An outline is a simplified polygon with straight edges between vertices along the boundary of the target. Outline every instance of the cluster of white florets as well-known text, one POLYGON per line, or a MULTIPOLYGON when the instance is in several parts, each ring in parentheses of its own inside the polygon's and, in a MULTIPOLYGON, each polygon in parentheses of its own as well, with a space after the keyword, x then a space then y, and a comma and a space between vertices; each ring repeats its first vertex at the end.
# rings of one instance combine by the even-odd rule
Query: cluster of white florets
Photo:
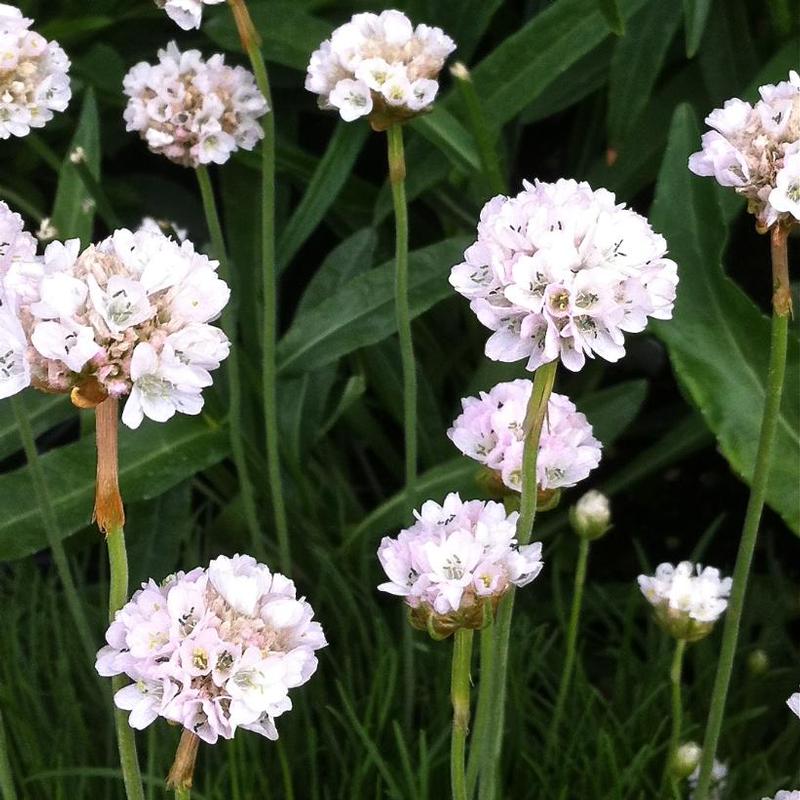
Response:
MULTIPOLYGON (((515 491, 522 490, 522 460, 525 441, 524 421, 532 389, 532 381, 521 379, 498 384, 488 392, 481 392, 479 396, 462 399, 463 413, 456 419, 447 434, 459 450, 498 473, 507 487, 515 491)), ((592 436, 592 427, 584 416, 566 396, 552 392, 548 402, 548 407, 541 434, 537 459, 537 486, 540 491, 550 491, 573 486, 587 477, 600 461, 602 445, 592 436)))
POLYGON ((788 81, 760 87, 761 99, 754 105, 736 98, 726 101, 723 107, 712 111, 705 121, 713 129, 702 136, 702 149, 689 158, 689 169, 700 176, 713 176, 722 186, 731 187, 748 199, 748 209, 756 216, 758 227, 764 231, 777 222, 800 222, 800 75, 792 70, 788 81))
POLYGON ((163 423, 177 412, 197 414, 203 407, 202 389, 213 383, 210 374, 228 356, 229 344, 224 332, 208 323, 217 318, 229 299, 229 288, 217 275, 217 263, 196 252, 188 240, 180 244, 158 232, 121 229, 97 245, 80 252, 79 240, 50 243, 41 257, 32 257, 29 242, 22 238, 25 257, 13 260, 0 271, 2 286, 0 317, 0 397, 12 395, 31 384, 46 392, 86 391, 97 398, 129 396, 121 418, 130 428, 138 427, 144 416, 163 423))
POLYGON ((795 692, 797 693, 792 694, 788 700, 787 699, 787 704, 791 711, 800 718, 800 692, 795 692))
POLYGON ((214 5, 225 2, 225 0, 154 0, 156 6, 165 10, 167 14, 178 26, 184 30, 198 29, 201 24, 204 5, 214 5))
POLYGON ((232 738, 239 727, 276 740, 275 718, 292 708, 289 691, 307 682, 318 666, 315 651, 327 645, 322 628, 313 618, 314 611, 304 598, 297 598, 294 583, 249 556, 220 557, 211 561, 207 569, 198 568, 168 577, 160 584, 149 580, 116 615, 106 634, 108 645, 99 651, 96 667, 100 676, 127 675, 135 682, 115 694, 115 705, 130 712, 129 723, 134 728, 143 729, 159 716, 180 724, 208 743, 232 738))
POLYGON ((11 136, 26 136, 32 128, 40 128, 53 118, 53 111, 65 111, 71 97, 69 73, 70 62, 62 48, 55 42, 49 42, 41 35, 29 29, 33 21, 23 17, 20 9, 8 4, 0 4, 0 139, 7 139, 11 136))
POLYGON ((726 609, 732 584, 731 578, 721 578, 719 570, 711 567, 703 568, 685 560, 676 566, 664 562, 657 567, 654 576, 639 575, 638 580, 641 591, 654 608, 659 622, 675 637, 692 641, 702 638, 709 633, 714 624, 726 609))
POLYGON ((481 211, 477 241, 465 251, 465 261, 453 268, 449 281, 459 293, 468 298, 479 320, 494 332, 485 345, 488 358, 509 362, 526 358, 529 371, 558 358, 571 371, 581 370, 587 357, 597 355, 614 363, 625 354, 624 333, 644 331, 648 318, 670 319, 678 281, 676 264, 667 258, 665 238, 654 232, 645 218, 615 201, 614 195, 603 189, 594 191, 587 183, 561 179, 555 183, 524 182, 524 190, 515 197, 495 196, 481 211))
POLYGON ((362 13, 354 15, 351 21, 341 26, 312 54, 305 83, 305 88, 319 96, 319 105, 324 109, 337 109, 344 120, 350 121, 369 115, 377 127, 386 127, 391 121, 410 117, 429 109, 438 93, 438 76, 448 55, 455 49, 455 42, 440 29, 421 24, 415 28, 405 14, 395 10, 387 10, 380 14, 362 13))
POLYGON ((128 131, 138 131, 153 152, 161 154, 180 165, 195 167, 210 163, 223 164, 237 149, 252 150, 264 134, 257 119, 269 110, 266 100, 258 90, 252 73, 241 67, 232 67, 225 64, 223 55, 217 53, 205 62, 197 49, 182 52, 173 41, 158 53, 159 63, 152 65, 143 61, 133 67, 124 78, 124 90, 129 99, 124 115, 128 131))
POLYGON ((800 800, 800 790, 789 791, 785 790, 781 790, 776 794, 774 798, 763 798, 763 800, 800 800))
POLYGON ((435 630, 448 634, 459 627, 479 627, 483 624, 486 600, 495 605, 510 586, 525 586, 538 575, 542 567, 540 543, 519 546, 516 539, 517 512, 507 514, 502 504, 489 501, 462 501, 458 494, 450 493, 441 505, 433 501, 426 502, 415 514, 416 522, 410 528, 402 530, 396 538, 384 537, 378 551, 378 557, 389 580, 377 588, 400 597, 413 609, 412 620, 421 628, 429 627, 429 619, 433 620, 435 630))

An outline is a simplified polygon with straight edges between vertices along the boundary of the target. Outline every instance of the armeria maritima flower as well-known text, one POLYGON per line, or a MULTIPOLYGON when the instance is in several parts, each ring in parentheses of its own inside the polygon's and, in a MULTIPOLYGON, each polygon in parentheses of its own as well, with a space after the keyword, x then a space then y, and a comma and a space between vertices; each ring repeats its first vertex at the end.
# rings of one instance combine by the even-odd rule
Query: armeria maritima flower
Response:
POLYGON ((603 189, 593 190, 587 183, 561 179, 555 183, 524 182, 524 190, 514 197, 496 196, 481 211, 477 241, 465 251, 465 261, 451 269, 450 284, 467 299, 480 321, 494 332, 486 343, 486 354, 490 359, 509 362, 526 359, 529 371, 558 358, 571 371, 581 370, 587 356, 617 361, 625 354, 624 334, 643 331, 649 318, 670 319, 678 280, 676 263, 666 258, 667 248, 664 238, 652 230, 646 218, 616 202, 613 194, 603 189))
POLYGON ((160 8, 164 9, 169 17, 181 28, 185 30, 198 29, 202 23, 203 5, 215 5, 225 2, 225 0, 154 0, 155 4, 160 8))
POLYGON ((81 253, 79 240, 50 243, 41 257, 31 257, 29 244, 24 244, 25 255, 0 269, 3 305, 0 311, 0 397, 13 394, 30 385, 47 392, 71 392, 79 406, 87 397, 99 402, 107 396, 128 397, 121 420, 130 427, 137 428, 145 416, 162 423, 178 412, 197 415, 203 407, 202 389, 212 384, 211 374, 229 354, 229 343, 223 331, 209 324, 218 317, 228 301, 230 290, 217 274, 218 263, 197 252, 189 241, 178 243, 158 232, 121 230, 81 253))
POLYGON ((760 230, 765 230, 777 222, 800 222, 800 75, 792 70, 787 81, 762 86, 759 90, 761 99, 754 105, 736 98, 725 101, 723 108, 714 109, 704 121, 713 129, 702 136, 702 149, 689 158, 689 169, 697 175, 714 177, 722 186, 731 187, 748 200, 748 210, 755 215, 760 230))
POLYGON ((797 693, 792 694, 787 701, 787 705, 794 714, 800 717, 800 692, 795 692, 797 693))
POLYGON ((415 626, 446 635, 461 627, 478 628, 484 623, 487 600, 493 607, 512 585, 523 586, 531 582, 542 569, 540 542, 518 547, 515 536, 518 513, 507 514, 502 504, 489 501, 462 501, 458 494, 450 493, 441 505, 432 501, 426 501, 415 515, 417 521, 410 528, 402 530, 396 538, 384 537, 378 551, 378 557, 389 580, 377 587, 382 591, 403 597, 412 610, 411 619, 415 626))
POLYGON ((379 130, 428 110, 436 97, 439 87, 437 79, 447 57, 455 48, 454 41, 440 29, 421 24, 414 27, 406 15, 397 10, 387 10, 380 14, 358 13, 347 23, 337 28, 311 57, 305 84, 307 90, 319 95, 319 106, 324 109, 337 109, 343 120, 350 121, 367 115, 379 130))
POLYGON ((315 651, 327 645, 323 631, 306 599, 297 597, 294 583, 246 555, 212 559, 207 569, 198 568, 166 578, 160 585, 150 579, 116 615, 106 634, 108 645, 98 652, 96 668, 101 676, 128 675, 134 682, 115 693, 115 705, 130 712, 129 723, 133 728, 142 729, 161 716, 184 727, 211 744, 220 737, 231 739, 238 728, 254 731, 273 740, 278 738, 275 719, 292 707, 289 691, 307 682, 318 667, 315 651))
POLYGON ((731 578, 721 578, 719 569, 697 565, 684 561, 675 566, 665 562, 658 566, 654 576, 639 575, 638 580, 641 591, 654 608, 657 620, 675 638, 695 641, 705 637, 725 610, 727 606, 732 584, 731 578))
MULTIPOLYGON (((488 392, 481 392, 480 396, 462 399, 463 411, 447 432, 449 437, 462 452, 497 472, 506 486, 515 491, 521 491, 522 460, 524 445, 524 420, 532 389, 532 381, 521 379, 498 384, 488 392)), ((601 445, 592 435, 592 427, 584 416, 566 396, 552 393, 548 402, 548 408, 541 434, 537 459, 537 487, 544 492, 573 486, 585 478, 600 463, 601 445)))
POLYGON ((781 790, 776 794, 774 798, 763 798, 763 800, 800 800, 800 790, 789 791, 785 790, 781 790))
POLYGON ((61 47, 55 42, 49 42, 41 35, 29 29, 33 21, 22 16, 22 12, 14 5, 0 4, 0 139, 7 139, 11 136, 25 136, 34 128, 40 128, 53 118, 55 111, 65 111, 71 97, 71 92, 69 75, 70 61, 61 47))
POLYGON ((232 67, 225 64, 223 55, 217 54, 205 61, 197 49, 181 52, 173 41, 158 53, 159 63, 139 62, 124 77, 124 91, 129 99, 124 115, 128 131, 137 131, 152 150, 181 165, 195 167, 210 163, 223 164, 237 149, 252 150, 264 134, 258 119, 269 111, 266 100, 258 90, 252 73, 240 66, 232 67))

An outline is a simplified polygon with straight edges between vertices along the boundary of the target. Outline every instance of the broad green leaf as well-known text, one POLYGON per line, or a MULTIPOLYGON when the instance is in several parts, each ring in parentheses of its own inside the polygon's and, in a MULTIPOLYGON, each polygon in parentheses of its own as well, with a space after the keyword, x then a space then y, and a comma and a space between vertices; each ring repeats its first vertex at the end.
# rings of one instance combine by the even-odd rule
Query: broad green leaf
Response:
MULTIPOLYGON (((77 414, 77 410, 70 402, 66 395, 58 394, 47 394, 29 389, 22 397, 35 436, 39 435, 77 414)), ((13 408, 11 403, 7 401, 0 401, 0 460, 22 449, 13 408)))
POLYGON ((351 172, 369 132, 368 126, 340 122, 308 185, 306 192, 278 239, 277 254, 278 270, 284 269, 318 225, 333 204, 351 172))
POLYGON ((687 57, 692 59, 698 51, 712 5, 712 0, 683 0, 684 19, 687 57))
POLYGON ((611 64, 608 113, 607 120, 609 143, 616 147, 627 138, 629 132, 636 130, 636 124, 642 112, 651 100, 654 86, 661 71, 670 45, 681 20, 681 10, 679 4, 672 2, 655 2, 647 5, 631 19, 627 35, 616 43, 611 64))
MULTIPOLYGON (((671 255, 679 265, 681 281, 673 320, 652 325, 656 333, 666 343, 678 379, 718 439, 721 450, 737 474, 749 483, 752 473, 764 400, 770 334, 769 322, 749 298, 722 270, 721 261, 726 239, 725 225, 714 181, 693 176, 686 167, 687 156, 699 146, 700 132, 692 111, 684 105, 676 111, 670 131, 669 144, 659 178, 651 219, 655 228, 666 237, 671 255)), ((800 510, 797 503, 797 465, 800 461, 800 397, 800 356, 794 335, 790 344, 782 412, 780 418, 766 500, 795 532, 800 532, 800 510)), ((765 284, 770 285, 769 244, 763 239, 763 262, 752 267, 761 270, 765 284)))
MULTIPOLYGON (((147 422, 137 431, 120 430, 120 481, 123 498, 129 503, 155 498, 177 484, 225 458, 230 447, 227 430, 203 417, 179 416, 164 424, 147 422)), ((95 443, 93 437, 85 437, 77 442, 48 452, 40 457, 59 524, 61 537, 65 538, 89 524, 92 516, 95 481, 95 443)), ((21 558, 47 547, 47 540, 36 505, 30 502, 34 490, 27 467, 2 476, 0 483, 0 506, 4 510, 0 522, 0 561, 21 558)))
POLYGON ((647 392, 647 380, 639 379, 624 382, 589 394, 577 401, 577 406, 586 416, 593 428, 594 436, 605 446, 614 442, 628 426, 638 414, 644 402, 647 392))
POLYGON ((616 35, 621 36, 625 35, 625 20, 620 5, 620 0, 597 0, 597 4, 601 13, 605 19, 609 27, 616 35))
MULTIPOLYGON (((330 24, 304 11, 297 2, 289 0, 253 0, 248 5, 255 26, 262 39, 262 50, 266 61, 305 71, 311 55, 330 34, 332 29, 330 24)), ((224 7, 214 14, 203 24, 203 32, 216 44, 228 50, 241 51, 241 43, 229 8, 224 7)))
POLYGON ((89 169, 98 180, 100 173, 100 141, 98 111, 93 89, 87 89, 77 129, 61 167, 52 216, 52 222, 58 232, 58 239, 79 238, 85 244, 91 240, 95 213, 94 204, 75 167, 70 161, 70 153, 77 147, 83 147, 89 169))
POLYGON ((456 118, 441 105, 436 107, 430 114, 422 115, 412 122, 413 128, 443 152, 454 166, 463 170, 481 171, 481 162, 472 135, 456 118))
MULTIPOLYGON (((285 375, 318 368, 349 352, 384 339, 396 330, 394 310, 394 262, 390 261, 355 278, 319 305, 298 315, 278 346, 278 370, 285 375)), ((412 319, 452 293, 447 280, 451 266, 459 262, 469 241, 466 237, 458 236, 410 253, 409 262, 409 296, 412 319)))

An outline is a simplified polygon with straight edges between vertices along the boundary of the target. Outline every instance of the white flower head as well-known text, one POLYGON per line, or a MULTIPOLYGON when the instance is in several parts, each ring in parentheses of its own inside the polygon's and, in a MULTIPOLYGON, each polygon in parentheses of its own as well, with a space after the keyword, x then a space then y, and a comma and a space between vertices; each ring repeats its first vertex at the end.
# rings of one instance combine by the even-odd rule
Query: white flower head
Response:
POLYGON ((264 134, 258 119, 269 111, 268 104, 257 88, 253 74, 242 67, 232 67, 225 64, 223 55, 217 54, 205 61, 198 50, 180 51, 172 41, 166 48, 159 51, 157 65, 141 62, 133 67, 124 78, 124 91, 129 99, 124 114, 127 130, 138 132, 153 152, 163 155, 178 164, 194 167, 211 163, 222 164, 238 149, 252 150, 264 134))
POLYGON ((592 540, 599 538, 607 532, 611 524, 611 513, 610 502, 607 496, 596 490, 590 490, 584 494, 570 510, 570 520, 573 528, 579 536, 592 540))
POLYGON ((787 701, 787 705, 794 714, 800 717, 800 692, 795 692, 797 693, 792 694, 787 701))
POLYGON ((334 31, 311 56, 305 84, 307 90, 318 95, 318 103, 322 109, 337 109, 345 122, 368 116, 373 127, 380 130, 430 109, 438 91, 438 77, 447 57, 455 48, 454 42, 441 29, 422 25, 414 27, 406 15, 396 10, 387 10, 380 14, 360 13, 334 31))
POLYGON ((389 580, 378 587, 382 591, 402 597, 411 610, 411 624, 436 636, 447 636, 459 628, 479 628, 511 585, 524 586, 538 576, 542 566, 540 543, 519 546, 515 537, 518 513, 507 514, 501 503, 477 501, 463 502, 457 494, 451 492, 441 505, 429 500, 415 513, 416 521, 412 527, 401 531, 396 538, 384 537, 378 551, 378 558, 389 580))
POLYGON ((156 6, 164 9, 169 17, 183 30, 199 29, 201 25, 204 5, 215 5, 226 1, 224 0, 154 0, 156 6))
POLYGON ((581 370, 587 357, 599 356, 614 363, 625 354, 624 334, 643 331, 649 318, 670 319, 678 280, 676 263, 666 258, 666 241, 654 232, 645 218, 617 203, 613 194, 605 190, 592 190, 588 183, 562 179, 554 183, 524 182, 524 190, 514 197, 495 196, 482 209, 476 242, 465 251, 464 262, 453 267, 449 283, 468 300, 479 321, 493 332, 486 344, 486 354, 490 359, 509 362, 527 358, 527 369, 532 370, 558 359, 571 371, 581 370))
POLYGON ((133 728, 145 728, 159 716, 187 728, 208 743, 232 738, 239 727, 276 740, 276 718, 291 709, 290 692, 308 681, 317 669, 315 651, 327 645, 321 625, 315 621, 312 607, 297 595, 293 582, 246 555, 215 558, 206 569, 199 568, 167 578, 160 585, 149 580, 116 615, 106 634, 107 645, 97 653, 96 669, 101 676, 128 675, 134 682, 115 694, 116 706, 131 711, 129 722, 133 728))
POLYGON ((789 791, 787 790, 781 790, 776 794, 774 798, 763 798, 763 800, 800 800, 800 790, 789 791))
POLYGON ((641 591, 654 608, 659 623, 675 638, 696 641, 705 637, 712 629, 714 624, 726 609, 732 583, 731 578, 721 578, 719 570, 711 567, 704 567, 685 561, 675 566, 664 562, 657 567, 654 576, 639 575, 638 580, 641 591))
POLYGON ((65 110, 71 97, 69 73, 70 62, 62 48, 55 42, 50 42, 30 28, 34 21, 23 17, 20 9, 8 4, 0 4, 0 139, 7 139, 11 136, 25 137, 33 128, 40 128, 53 118, 54 114, 65 110))
POLYGON ((758 230, 766 230, 777 222, 794 223, 800 221, 800 85, 800 75, 793 70, 786 81, 760 87, 760 100, 753 105, 735 98, 725 102, 723 108, 712 111, 704 121, 713 129, 703 134, 701 150, 691 155, 688 168, 697 175, 714 177, 720 185, 732 188, 747 199, 749 211, 755 215, 758 230))
MULTIPOLYGON (((708 800, 722 800, 727 784, 728 768, 726 764, 714 758, 711 774, 710 791, 708 795, 708 800)), ((699 781, 700 769, 699 765, 688 779, 690 790, 690 800, 694 799, 695 794, 699 781)))

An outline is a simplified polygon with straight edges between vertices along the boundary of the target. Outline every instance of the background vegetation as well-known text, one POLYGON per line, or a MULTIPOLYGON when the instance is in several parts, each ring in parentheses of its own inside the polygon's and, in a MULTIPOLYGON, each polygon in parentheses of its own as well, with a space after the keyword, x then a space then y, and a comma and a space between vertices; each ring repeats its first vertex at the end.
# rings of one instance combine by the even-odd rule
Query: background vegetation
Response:
MULTIPOLYGON (((647 214, 666 237, 682 276, 675 318, 629 340, 629 356, 617 366, 594 362, 578 375, 559 374, 557 389, 577 400, 605 445, 603 467, 587 482, 613 495, 615 530, 594 547, 581 642, 582 658, 557 756, 546 760, 543 745, 563 657, 563 631, 576 548, 565 514, 577 491, 538 521, 534 536, 546 542, 544 576, 518 599, 504 773, 507 798, 642 800, 655 796, 667 742, 669 641, 652 624, 633 578, 659 561, 694 557, 731 572, 764 396, 770 287, 767 240, 757 236, 740 202, 687 172, 686 157, 699 146, 700 119, 729 96, 752 98, 759 84, 781 80, 800 63, 800 10, 795 0, 458 0, 397 0, 413 20, 440 25, 456 40, 490 122, 511 192, 526 178, 583 177, 647 214)), ((278 131, 281 427, 295 578, 318 612, 331 642, 316 678, 298 694, 295 712, 280 719, 278 745, 245 734, 201 752, 196 798, 435 798, 447 791, 448 648, 407 630, 399 604, 378 594, 377 541, 411 518, 402 501, 401 391, 392 307, 392 225, 383 136, 319 112, 302 85, 307 58, 320 41, 356 10, 377 10, 390 4, 357 0, 252 0, 272 78, 278 131)), ((50 216, 61 237, 99 238, 108 231, 65 155, 74 144, 83 146, 118 215, 131 227, 147 215, 176 221, 198 245, 208 240, 193 174, 154 156, 123 125, 122 75, 171 39, 245 63, 227 8, 210 8, 202 32, 183 34, 147 0, 30 0, 19 5, 45 35, 60 41, 74 61, 72 106, 36 137, 3 142, 0 195, 36 226, 50 216)), ((0 407, 0 705, 17 786, 24 798, 121 798, 108 694, 80 647, 54 576, 11 408, 0 407)), ((461 97, 447 77, 439 105, 408 129, 412 304, 420 373, 421 495, 439 499, 449 490, 483 496, 474 463, 458 455, 444 435, 462 396, 522 374, 522 366, 493 364, 482 357, 485 333, 447 283, 447 274, 469 242, 480 207, 491 195, 461 97)), ((748 800, 800 785, 800 728, 783 704, 800 680, 800 510, 798 498, 800 360, 795 336, 790 350, 786 397, 739 660, 720 753, 733 769, 727 797, 748 800), (768 659, 754 670, 756 648, 768 659)), ((224 380, 217 380, 204 414, 121 434, 122 488, 128 507, 132 583, 251 547, 227 440, 224 380)), ((94 477, 92 419, 60 396, 26 395, 63 536, 100 646, 104 627, 105 555, 90 521, 94 477)), ((256 155, 242 153, 214 174, 235 269, 247 447, 268 554, 275 555, 260 415, 256 155)), ((690 649, 687 735, 700 739, 718 649, 716 636, 690 649)), ((179 733, 160 723, 138 737, 150 798, 159 798, 179 733)))

